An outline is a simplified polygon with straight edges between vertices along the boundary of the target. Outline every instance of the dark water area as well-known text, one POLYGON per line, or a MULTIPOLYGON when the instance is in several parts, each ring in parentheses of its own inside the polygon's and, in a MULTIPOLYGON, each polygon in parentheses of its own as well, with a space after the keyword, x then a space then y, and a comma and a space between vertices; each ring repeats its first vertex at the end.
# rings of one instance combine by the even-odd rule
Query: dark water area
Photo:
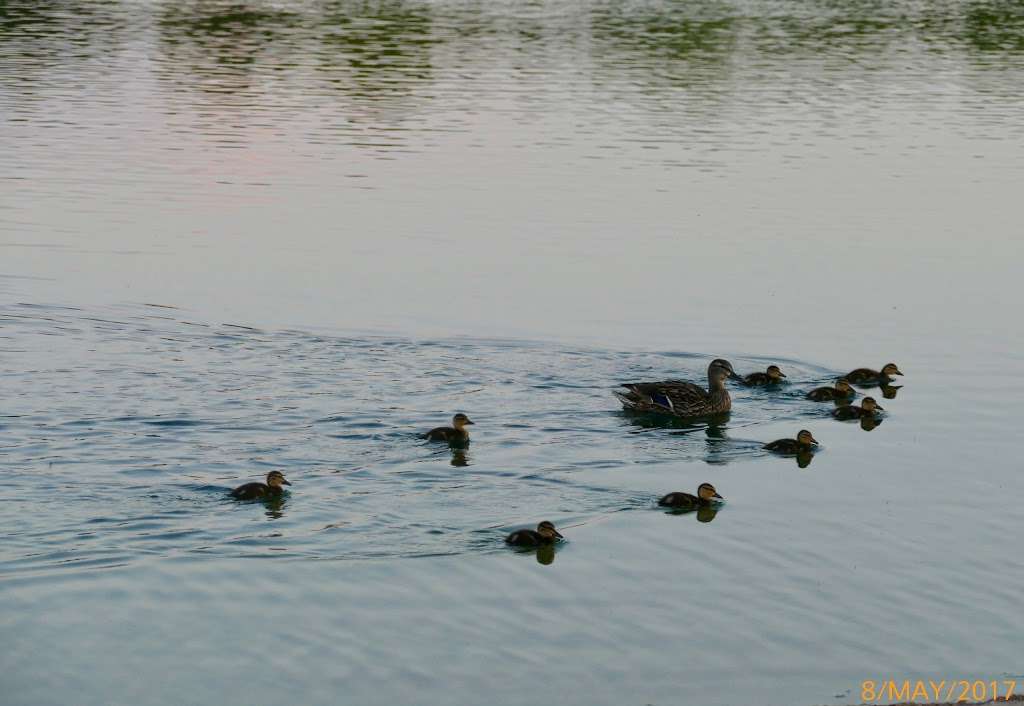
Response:
POLYGON ((651 2, 0 2, 0 632, 0 693, 3 704, 739 704, 859 704, 864 679, 1024 679, 1019 602, 1024 573, 1016 404, 1024 392, 1024 332, 1019 322, 1024 124, 1024 2, 651 2), (623 414, 611 391, 619 381, 704 378, 709 360, 723 356, 744 374, 780 364, 788 383, 759 390, 730 385, 734 410, 718 423, 674 423, 623 414), (855 367, 892 361, 906 373, 893 390, 863 389, 886 408, 877 425, 838 421, 804 393, 855 367), (708 481, 726 498, 717 510, 674 514, 655 506, 659 496, 708 481), (551 519, 567 538, 552 551, 509 551, 503 536, 551 519), (276 468, 294 484, 281 499, 237 503, 227 492, 276 468), (462 410, 477 422, 465 450, 417 438, 462 410), (809 460, 768 454, 760 445, 807 428, 822 444, 809 460))

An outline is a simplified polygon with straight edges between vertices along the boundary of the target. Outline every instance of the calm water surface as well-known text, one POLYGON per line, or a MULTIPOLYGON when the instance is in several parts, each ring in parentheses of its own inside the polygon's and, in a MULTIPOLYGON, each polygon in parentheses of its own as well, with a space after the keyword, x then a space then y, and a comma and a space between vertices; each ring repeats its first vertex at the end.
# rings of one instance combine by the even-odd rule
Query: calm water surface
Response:
POLYGON ((0 689, 10 704, 857 704, 863 678, 1024 679, 1020 602, 1024 568, 1017 404, 1024 392, 1024 333, 1019 322, 1024 126, 1024 6, 1019 2, 321 2, 0 3, 0 599, 0 689), (700 380, 710 357, 727 356, 744 373, 778 362, 791 381, 778 391, 734 390, 734 411, 723 425, 660 425, 622 415, 609 391, 617 381, 671 376, 700 380), (837 422, 802 393, 853 367, 892 360, 906 372, 877 429, 837 422), (717 513, 669 515, 653 507, 657 496, 712 481, 728 501, 717 513), (506 551, 504 533, 550 518, 568 537, 552 556, 506 551), (280 502, 234 503, 225 491, 278 467, 295 483, 280 502), (762 453, 760 443, 810 428, 823 446, 808 466, 762 453), (462 452, 416 438, 457 411, 475 418, 474 442, 462 452))

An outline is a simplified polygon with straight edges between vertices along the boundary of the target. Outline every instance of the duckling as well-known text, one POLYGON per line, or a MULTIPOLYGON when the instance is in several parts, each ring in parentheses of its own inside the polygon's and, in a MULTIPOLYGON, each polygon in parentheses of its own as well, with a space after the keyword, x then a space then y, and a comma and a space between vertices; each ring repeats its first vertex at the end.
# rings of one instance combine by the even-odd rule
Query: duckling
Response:
POLYGON ((535 547, 552 544, 558 539, 562 539, 563 535, 558 532, 550 521, 543 521, 538 524, 536 531, 527 529, 517 530, 508 535, 505 541, 510 545, 524 547, 535 547))
POLYGON ((895 363, 887 363, 880 372, 866 368, 859 368, 852 371, 844 377, 851 383, 858 384, 878 384, 891 382, 894 375, 903 376, 903 373, 899 369, 895 363))
POLYGON ((781 383, 782 380, 787 377, 778 366, 773 364, 767 367, 766 373, 756 372, 746 376, 743 382, 748 386, 763 386, 781 383))
POLYGON ((763 448, 774 452, 786 454, 797 454, 809 452, 813 446, 817 446, 818 442, 808 430, 800 430, 795 439, 785 438, 776 440, 772 442, 765 444, 763 448))
POLYGON ((475 424, 464 413, 458 413, 453 416, 452 423, 452 427, 442 427, 434 428, 421 437, 431 441, 446 441, 450 443, 464 443, 469 441, 469 432, 464 427, 475 424))
POLYGON ((283 492, 283 485, 292 485, 280 471, 275 470, 268 473, 266 479, 266 483, 257 482, 247 483, 231 491, 231 495, 236 499, 248 500, 266 497, 279 497, 283 492))
POLYGON ((866 417, 874 417, 877 411, 884 411, 884 408, 877 404, 876 400, 872 397, 865 397, 861 402, 861 406, 855 405, 849 405, 836 408, 832 413, 835 418, 842 420, 858 419, 866 417))
POLYGON ((635 412, 665 414, 683 418, 699 417, 727 412, 731 409, 731 399, 725 387, 725 379, 741 380, 727 360, 715 358, 708 367, 708 390, 689 382, 675 380, 647 383, 623 383, 625 391, 614 391, 626 410, 635 412))
POLYGON ((675 492, 667 494, 658 500, 658 505, 675 509, 695 509, 714 505, 716 500, 723 500, 722 496, 718 493, 712 484, 705 482, 698 487, 696 496, 685 492, 675 492))
POLYGON ((811 400, 816 401, 831 401, 848 399, 856 394, 846 378, 839 378, 836 382, 834 387, 825 387, 817 388, 809 392, 806 397, 811 400))

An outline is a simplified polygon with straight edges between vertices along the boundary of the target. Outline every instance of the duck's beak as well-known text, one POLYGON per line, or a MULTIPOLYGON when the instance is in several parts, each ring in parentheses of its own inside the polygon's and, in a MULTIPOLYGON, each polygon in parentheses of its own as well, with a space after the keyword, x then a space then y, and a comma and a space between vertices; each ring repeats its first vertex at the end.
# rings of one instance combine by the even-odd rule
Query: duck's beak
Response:
POLYGON ((815 438, 811 437, 811 444, 814 445, 819 445, 819 443, 815 438))
POLYGON ((557 538, 564 538, 562 534, 556 530, 552 529, 553 533, 557 538))
POLYGON ((293 485, 286 479, 282 478, 281 482, 285 485, 293 485))
POLYGON ((465 422, 466 425, 473 425, 476 423, 472 421, 467 419, 465 422))
POLYGON ((712 497, 718 499, 724 499, 719 493, 715 492, 712 497))
POLYGON ((744 379, 734 371, 729 370, 729 376, 728 374, 729 379, 740 381, 744 379))
POLYGON ((788 377, 787 376, 787 375, 781 372, 779 372, 779 377, 784 378, 788 377))
POLYGON ((900 376, 904 376, 904 375, 901 371, 897 370, 896 372, 895 370, 895 374, 900 376))
POLYGON ((875 408, 877 410, 885 411, 884 408, 876 403, 875 408))

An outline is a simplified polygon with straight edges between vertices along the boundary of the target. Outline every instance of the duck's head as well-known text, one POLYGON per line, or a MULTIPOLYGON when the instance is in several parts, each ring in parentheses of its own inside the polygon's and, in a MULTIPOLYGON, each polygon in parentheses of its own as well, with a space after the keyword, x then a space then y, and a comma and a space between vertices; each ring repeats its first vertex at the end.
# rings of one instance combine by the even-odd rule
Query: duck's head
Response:
POLYGON ((866 397, 862 400, 861 405, 862 409, 868 412, 880 411, 884 411, 884 408, 879 405, 873 397, 866 397))
POLYGON ((268 473, 266 480, 268 486, 273 487, 280 487, 284 485, 292 485, 285 477, 282 472, 274 470, 268 473))
POLYGON ((848 395, 854 393, 854 391, 848 380, 845 378, 841 378, 836 381, 835 385, 835 389, 839 392, 848 395))
POLYGON ((890 376, 903 376, 903 374, 895 363, 888 363, 883 367, 881 371, 883 375, 890 376))
POLYGON ((806 445, 818 445, 818 441, 814 438, 811 432, 807 430, 801 430, 797 435, 797 440, 799 444, 806 445))
POLYGON ((453 427, 457 429, 461 429, 465 426, 475 424, 469 418, 466 414, 460 413, 456 413, 453 418, 453 427))
POLYGON ((722 359, 715 359, 710 364, 708 370, 709 379, 723 381, 727 379, 741 380, 742 379, 734 370, 732 365, 729 361, 722 359))
POLYGON ((563 536, 558 532, 553 524, 549 521, 543 521, 538 524, 537 529, 538 534, 546 538, 553 540, 556 538, 563 538, 563 536))
POLYGON ((787 377, 781 370, 778 365, 772 365, 768 366, 767 371, 767 375, 773 380, 779 380, 787 377))
POLYGON ((697 490, 698 497, 702 500, 723 499, 721 495, 716 490, 712 484, 705 482, 700 485, 697 490))

